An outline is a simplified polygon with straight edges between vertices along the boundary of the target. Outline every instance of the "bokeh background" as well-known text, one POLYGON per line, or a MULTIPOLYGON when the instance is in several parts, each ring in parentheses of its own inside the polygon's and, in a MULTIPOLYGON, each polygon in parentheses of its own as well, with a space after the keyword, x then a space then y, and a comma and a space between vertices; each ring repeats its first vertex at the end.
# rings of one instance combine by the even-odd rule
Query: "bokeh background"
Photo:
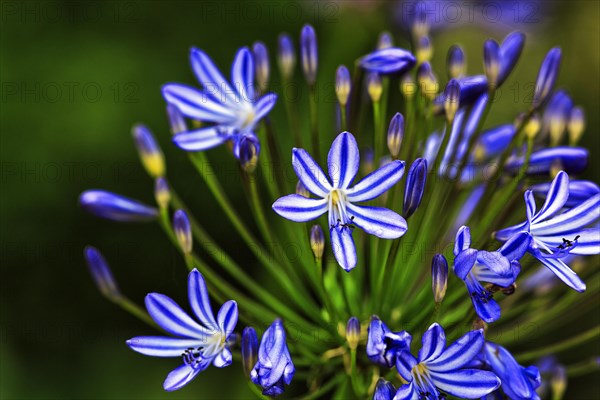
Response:
MULTIPOLYGON (((319 41, 319 79, 325 84, 321 93, 324 110, 333 109, 333 80, 335 68, 341 63, 351 65, 358 56, 373 50, 379 32, 390 29, 399 45, 408 46, 403 3, 355 1, 291 2, 261 1, 27 1, 1 1, 0 201, 1 303, 0 398, 27 399, 72 398, 82 399, 243 398, 249 396, 239 364, 224 371, 212 368, 185 389, 171 395, 162 391, 161 382, 177 360, 145 358, 129 350, 123 341, 135 335, 150 334, 149 328, 100 297, 83 262, 82 249, 90 243, 104 251, 123 292, 140 304, 148 291, 165 292, 184 303, 186 267, 157 225, 118 225, 87 215, 76 206, 79 193, 88 188, 102 188, 153 203, 152 183, 139 164, 129 131, 133 123, 144 122, 155 132, 166 154, 171 180, 219 242, 227 244, 242 262, 246 256, 227 236, 232 231, 182 153, 171 145, 160 86, 167 81, 194 82, 186 56, 191 45, 203 48, 227 72, 237 48, 261 39, 270 49, 273 69, 277 35, 284 30, 297 39, 302 24, 309 22, 315 25, 319 41)), ((564 51, 559 82, 586 111, 588 128, 582 143, 593 152, 586 176, 598 182, 600 107, 599 3, 595 1, 513 1, 507 2, 461 3, 431 2, 435 15, 433 64, 442 77, 447 47, 460 42, 467 52, 469 73, 481 72, 482 44, 489 37, 499 40, 516 28, 528 33, 523 55, 502 93, 502 106, 495 109, 489 123, 511 120, 525 106, 545 51, 558 44, 564 51)), ((209 156, 221 166, 220 177, 234 200, 244 211, 235 164, 224 150, 214 150, 209 156)), ((597 398, 599 392, 598 374, 571 379, 567 399, 597 398)), ((274 124, 285 128, 283 106, 275 108, 274 124)), ((585 355, 600 354, 600 345, 596 342, 579 351, 585 355)), ((333 111, 321 121, 323 129, 333 129, 333 111)), ((600 319, 597 308, 590 318, 600 319)), ((301 114, 305 103, 298 103, 301 114)))

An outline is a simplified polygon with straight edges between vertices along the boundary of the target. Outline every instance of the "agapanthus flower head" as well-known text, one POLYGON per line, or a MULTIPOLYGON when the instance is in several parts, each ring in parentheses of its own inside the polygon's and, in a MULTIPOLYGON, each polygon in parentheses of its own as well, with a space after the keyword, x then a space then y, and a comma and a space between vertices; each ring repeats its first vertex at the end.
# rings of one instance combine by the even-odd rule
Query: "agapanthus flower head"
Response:
POLYGON ((136 200, 135 200, 103 190, 87 190, 80 195, 79 199, 79 203, 82 208, 90 213, 99 217, 121 222, 144 222, 156 220, 159 211, 136 200))
POLYGON ((206 150, 229 141, 234 144, 234 155, 239 158, 239 145, 242 138, 255 136, 253 131, 260 120, 270 112, 278 97, 270 92, 259 98, 255 95, 254 82, 254 59, 249 49, 244 47, 238 51, 232 66, 232 72, 231 83, 226 80, 206 53, 199 49, 193 48, 190 54, 192 68, 203 89, 199 90, 186 85, 173 83, 166 84, 162 90, 165 100, 179 109, 184 116, 207 123, 211 125, 179 133, 174 136, 173 140, 177 146, 187 151, 199 151, 206 150))
POLYGON ((318 59, 316 35, 314 28, 309 24, 307 24, 302 28, 300 40, 300 50, 302 65, 302 67, 306 81, 311 86, 315 84, 317 71, 318 59))
POLYGON ((404 49, 396 47, 390 47, 383 49, 374 51, 360 59, 360 66, 368 71, 386 75, 389 74, 402 74, 410 69, 415 65, 416 61, 415 57, 408 51, 404 49))
POLYGON ((444 330, 439 324, 435 323, 422 335, 422 347, 419 351, 418 357, 414 357, 409 350, 399 352, 396 361, 396 367, 400 375, 407 383, 399 388, 394 399, 436 399, 443 398, 445 393, 461 398, 473 399, 482 397, 492 392, 500 386, 500 379, 492 372, 469 368, 465 368, 478 355, 484 343, 483 335, 481 330, 468 332, 451 345, 446 346, 446 339, 444 330))
POLYGON ((378 316, 373 316, 368 329, 368 333, 366 351, 367 356, 372 362, 385 367, 392 368, 395 364, 396 356, 400 351, 409 350, 412 339, 412 337, 407 331, 392 332, 383 321, 380 320, 378 316))
POLYGON ((448 51, 446 62, 447 74, 450 79, 457 78, 464 76, 466 69, 466 62, 464 52, 461 46, 457 45, 452 45, 448 51))
POLYGON ((121 294, 118 288, 109 266, 105 259, 99 250, 91 246, 86 246, 84 250, 84 257, 94 280, 102 294, 110 300, 114 300, 120 298, 121 294))
POLYGON ((533 102, 533 107, 537 108, 543 104, 550 94, 554 87, 558 75, 561 59, 561 49, 557 47, 549 51, 543 61, 538 74, 535 87, 533 102))
POLYGON ((357 258, 352 234, 355 227, 361 228, 368 233, 381 238, 392 239, 402 236, 407 230, 406 221, 396 213, 385 208, 368 206, 358 206, 353 203, 374 199, 389 189, 402 177, 404 170, 404 162, 395 160, 369 174, 352 187, 350 187, 358 172, 360 159, 358 147, 354 136, 348 132, 341 132, 333 142, 328 157, 329 180, 321 169, 305 150, 294 148, 292 152, 292 163, 296 174, 310 192, 319 198, 307 198, 294 194, 282 197, 273 204, 274 211, 285 218, 297 222, 305 222, 316 218, 327 212, 333 251, 337 261, 348 272, 356 266, 357 258))
POLYGON ((600 194, 593 195, 585 201, 574 207, 561 213, 569 197, 569 177, 564 171, 560 171, 554 179, 547 193, 545 201, 542 207, 538 210, 535 201, 533 191, 529 189, 525 194, 527 220, 521 224, 503 229, 495 233, 495 239, 502 241, 508 241, 525 231, 531 238, 527 251, 553 272, 566 284, 575 290, 582 292, 586 290, 586 285, 579 277, 563 260, 568 254, 581 255, 600 254, 600 228, 591 225, 600 218, 600 194))
POLYGON ((154 178, 163 176, 165 172, 165 165, 163 153, 155 138, 146 126, 137 124, 133 127, 132 132, 135 144, 142 163, 149 175, 154 178))
POLYGON ((277 318, 264 333, 261 340, 258 352, 258 360, 250 374, 252 382, 263 387, 263 395, 273 396, 277 396, 283 393, 284 389, 284 384, 288 386, 291 382, 295 373, 295 368, 293 363, 287 346, 285 329, 281 320, 277 318))
POLYGON ((135 337, 127 341, 127 345, 133 350, 145 355, 159 357, 179 357, 183 358, 183 364, 169 374, 163 384, 164 389, 168 391, 179 390, 212 364, 216 367, 221 368, 231 365, 232 357, 229 347, 229 339, 233 334, 238 318, 237 302, 230 300, 225 302, 220 309, 216 318, 212 311, 204 278, 195 268, 188 276, 188 292, 190 305, 199 322, 197 322, 184 311, 170 298, 164 295, 156 293, 147 294, 145 301, 147 310, 151 317, 161 328, 176 337, 156 336, 143 336, 135 337))

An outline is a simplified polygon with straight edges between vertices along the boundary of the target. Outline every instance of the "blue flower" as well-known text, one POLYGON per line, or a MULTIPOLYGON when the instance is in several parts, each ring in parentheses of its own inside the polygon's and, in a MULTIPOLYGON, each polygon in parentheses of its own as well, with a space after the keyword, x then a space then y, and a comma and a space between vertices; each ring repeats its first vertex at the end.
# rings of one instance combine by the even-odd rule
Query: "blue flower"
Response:
POLYGON ((173 139, 176 145, 187 151, 200 151, 208 149, 229 141, 233 142, 234 153, 239 159, 239 144, 241 139, 247 136, 255 137, 254 130, 257 123, 272 109, 278 96, 270 93, 256 99, 254 87, 254 62, 252 54, 248 48, 244 47, 238 51, 232 67, 231 84, 227 82, 213 62, 203 51, 193 48, 190 55, 192 68, 203 89, 198 90, 189 86, 175 83, 166 84, 162 90, 163 96, 168 103, 176 106, 183 115, 212 125, 176 134, 173 139))
POLYGON ((500 316, 501 311, 500 307, 493 297, 494 291, 483 286, 480 281, 488 282, 501 288, 506 288, 512 285, 520 271, 520 265, 518 261, 526 252, 530 242, 529 236, 525 231, 514 236, 497 251, 492 252, 477 250, 470 247, 471 243, 470 229, 464 225, 457 233, 454 248, 454 271, 457 276, 464 281, 472 300, 473 305, 478 316, 487 323, 495 322, 500 316))
POLYGON ((157 324, 163 329, 177 337, 151 336, 142 336, 133 338, 127 341, 127 345, 133 350, 145 355, 160 357, 183 357, 183 364, 169 374, 163 384, 164 390, 171 391, 180 389, 211 364, 219 368, 226 367, 232 363, 232 355, 229 349, 230 342, 235 336, 234 331, 238 317, 237 303, 232 300, 225 302, 220 309, 216 319, 212 311, 205 282, 201 274, 195 269, 189 273, 188 282, 188 293, 190 305, 200 324, 193 319, 170 298, 164 295, 156 293, 148 294, 145 300, 147 311, 157 324))
MULTIPOLYGON (((600 193, 600 187, 594 182, 583 180, 569 180, 569 196, 565 204, 566 207, 574 207, 582 203, 591 197, 599 193, 600 193)), ((546 199, 551 186, 551 182, 545 182, 543 183, 535 184, 530 187, 535 197, 542 199, 546 199)))
POLYGON ((380 378, 377 383, 373 396, 372 400, 392 400, 396 392, 396 388, 389 382, 382 378, 380 378))
POLYGON ((375 72, 381 74, 400 74, 411 69, 415 65, 416 60, 412 53, 404 49, 395 47, 390 47, 375 51, 363 57, 360 61, 360 66, 370 72, 375 72))
MULTIPOLYGON (((557 164, 563 169, 566 173, 576 174, 582 172, 588 164, 589 153, 587 149, 578 147, 558 146, 556 147, 542 149, 532 153, 529 163, 529 166, 526 172, 530 175, 549 175, 557 164)), ((510 173, 515 174, 523 167, 524 161, 524 156, 513 156, 506 161, 505 170, 510 173)))
POLYGON ((394 239, 403 235, 407 229, 406 221, 400 215, 386 208, 366 206, 358 206, 352 203, 374 199, 392 187, 403 175, 405 162, 401 161, 392 161, 367 176, 350 188, 359 168, 359 152, 354 136, 348 132, 343 132, 333 141, 328 157, 328 169, 331 183, 322 170, 304 149, 293 148, 292 161, 295 172, 306 188, 319 199, 308 198, 295 194, 282 197, 272 205, 275 212, 287 219, 297 222, 305 222, 316 218, 328 211, 332 247, 337 261, 347 271, 353 269, 358 261, 352 235, 354 225, 375 236, 387 239, 394 239))
POLYGON ((277 318, 265 332, 262 337, 258 352, 258 360, 251 372, 250 377, 253 383, 260 385, 263 389, 263 394, 269 396, 276 396, 282 394, 284 390, 284 384, 289 386, 295 373, 295 368, 287 347, 285 330, 281 320, 277 318))
POLYGON ((527 208, 527 221, 511 227, 503 229, 495 233, 495 239, 502 241, 510 240, 522 231, 528 232, 532 239, 527 250, 553 272, 565 283, 572 288, 580 292, 585 291, 586 287, 584 283, 577 275, 563 260, 568 254, 581 255, 591 255, 600 253, 600 230, 597 226, 589 228, 600 216, 600 194, 595 194, 577 206, 559 214, 569 198, 569 177, 564 171, 560 171, 553 181, 542 207, 536 211, 536 205, 533 193, 530 189, 525 194, 525 200, 527 208))
POLYGON ((154 208, 132 199, 103 190, 89 190, 82 193, 79 198, 79 204, 85 210, 99 217, 121 222, 151 221, 156 219, 158 215, 158 211, 154 208))
POLYGON ((517 362, 508 350, 501 346, 491 342, 486 341, 482 349, 481 360, 484 369, 493 371, 500 379, 502 383, 498 391, 502 392, 511 399, 516 400, 539 400, 536 390, 541 384, 540 372, 536 366, 523 367, 517 362))
POLYGON ((380 320, 377 316, 373 316, 368 329, 368 336, 366 350, 367 355, 370 360, 376 364, 390 368, 394 367, 397 352, 410 349, 412 337, 407 331, 396 332, 392 332, 383 321, 380 320))
POLYGON ((397 353, 396 366, 399 374, 407 383, 401 386, 396 393, 394 400, 436 400, 444 397, 444 392, 453 396, 470 399, 482 397, 500 387, 500 379, 492 372, 469 368, 465 368, 479 353, 484 343, 484 338, 481 330, 468 332, 447 348, 445 333, 441 326, 435 323, 422 335, 422 347, 416 359, 408 350, 397 353))

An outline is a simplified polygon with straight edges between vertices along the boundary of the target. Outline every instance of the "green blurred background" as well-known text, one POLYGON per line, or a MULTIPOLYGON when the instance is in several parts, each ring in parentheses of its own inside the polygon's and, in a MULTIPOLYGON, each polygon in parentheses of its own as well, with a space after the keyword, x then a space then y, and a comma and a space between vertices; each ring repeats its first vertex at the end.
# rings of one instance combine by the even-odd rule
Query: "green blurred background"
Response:
MULTIPOLYGON (((76 206, 79 193, 88 188, 102 188, 153 203, 152 183, 139 164, 129 131, 133 123, 144 121, 155 132, 166 153, 171 180, 219 242, 235 249, 236 258, 244 263, 246 254, 227 238, 231 231, 182 153, 171 145, 159 86, 168 81, 194 82, 186 56, 191 45, 203 48, 227 72, 237 48, 261 39, 270 48, 273 70, 277 35, 287 30, 296 40, 302 24, 309 22, 315 25, 319 40, 319 77, 324 84, 322 110, 331 110, 321 127, 332 130, 332 108, 334 68, 372 50, 380 30, 391 30, 400 45, 407 46, 402 4, 386 2, 348 1, 339 2, 213 1, 1 1, 1 23, 0 182, 1 306, 0 397, 20 399, 65 398, 94 399, 225 398, 249 396, 239 364, 224 370, 212 368, 186 388, 172 395, 162 392, 162 380, 178 361, 171 359, 148 359, 129 350, 123 341, 132 336, 151 333, 149 328, 106 301, 98 293, 83 262, 82 249, 88 243, 103 250, 123 291, 140 304, 147 291, 164 292, 184 302, 186 268, 157 225, 118 225, 86 215, 76 206)), ((462 15, 457 18, 456 10, 437 3, 440 26, 433 29, 434 66, 443 79, 445 51, 453 43, 461 43, 467 52, 469 73, 480 73, 483 41, 489 37, 499 40, 515 28, 528 33, 524 54, 503 90, 502 107, 497 107, 489 122, 509 121, 526 106, 527 84, 532 85, 544 53, 555 44, 563 48, 563 62, 559 82, 587 112, 588 128, 583 143, 593 152, 586 176, 598 182, 599 70, 599 3, 595 1, 525 2, 486 3, 501 5, 501 18, 492 8, 458 6, 462 15)), ((224 184, 239 207, 246 207, 237 186, 235 164, 223 149, 210 154, 223 168, 224 184)), ((598 394, 598 374, 571 380, 567 398, 592 398, 598 394)), ((283 106, 276 107, 274 124, 285 128, 283 106)), ((586 353, 600 354, 597 341, 586 353)))

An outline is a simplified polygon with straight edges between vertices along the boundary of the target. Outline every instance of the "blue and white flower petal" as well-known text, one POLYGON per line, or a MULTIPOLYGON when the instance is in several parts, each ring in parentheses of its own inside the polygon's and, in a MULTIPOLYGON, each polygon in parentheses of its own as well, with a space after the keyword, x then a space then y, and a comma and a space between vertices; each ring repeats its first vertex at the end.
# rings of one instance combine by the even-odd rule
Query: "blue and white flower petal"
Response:
POLYGON ((80 206, 85 210, 96 216, 120 222, 142 222, 155 220, 158 216, 158 210, 135 200, 110 192, 102 190, 87 190, 80 195, 79 200, 80 206))
MULTIPOLYGON (((584 180, 569 180, 569 196, 565 205, 567 207, 574 207, 580 204, 596 194, 600 193, 600 187, 593 182, 584 180)), ((530 187, 536 197, 543 199, 547 197, 547 194, 551 186, 551 182, 546 182, 544 183, 535 184, 530 187)))
POLYGON ((358 171, 360 158, 358 146, 353 135, 345 131, 338 135, 333 142, 328 155, 328 172, 334 188, 347 189, 352 182, 358 171))
POLYGON ((206 150, 222 144, 231 138, 229 135, 218 128, 218 127, 212 126, 210 127, 202 128, 195 130, 187 131, 177 134, 173 137, 173 142, 180 148, 187 151, 193 152, 206 150))
POLYGON ((395 160, 388 163, 366 176, 346 192, 349 201, 354 202, 358 202, 371 200, 379 196, 387 191, 401 179, 404 173, 405 167, 405 162, 403 161, 395 160))
POLYGON ((357 206, 350 203, 347 205, 347 209, 351 216, 352 222, 357 226, 366 232, 375 236, 386 239, 395 239, 401 237, 407 231, 407 224, 404 218, 392 211, 386 208, 379 207, 357 206))
POLYGON ((281 216, 287 219, 297 222, 306 222, 317 218, 325 213, 328 207, 328 203, 326 199, 315 199, 309 198, 296 194, 292 194, 280 198, 272 206, 274 211, 281 216))
POLYGON ((360 66, 371 72, 375 72, 381 74, 388 74, 401 73, 410 69, 416 64, 416 58, 410 52, 401 48, 389 47, 390 48, 381 49, 367 55, 360 60, 360 66))
POLYGON ((352 236, 352 230, 346 227, 335 227, 330 228, 330 233, 332 249, 337 262, 344 270, 348 272, 357 266, 357 257, 355 245, 352 236))

